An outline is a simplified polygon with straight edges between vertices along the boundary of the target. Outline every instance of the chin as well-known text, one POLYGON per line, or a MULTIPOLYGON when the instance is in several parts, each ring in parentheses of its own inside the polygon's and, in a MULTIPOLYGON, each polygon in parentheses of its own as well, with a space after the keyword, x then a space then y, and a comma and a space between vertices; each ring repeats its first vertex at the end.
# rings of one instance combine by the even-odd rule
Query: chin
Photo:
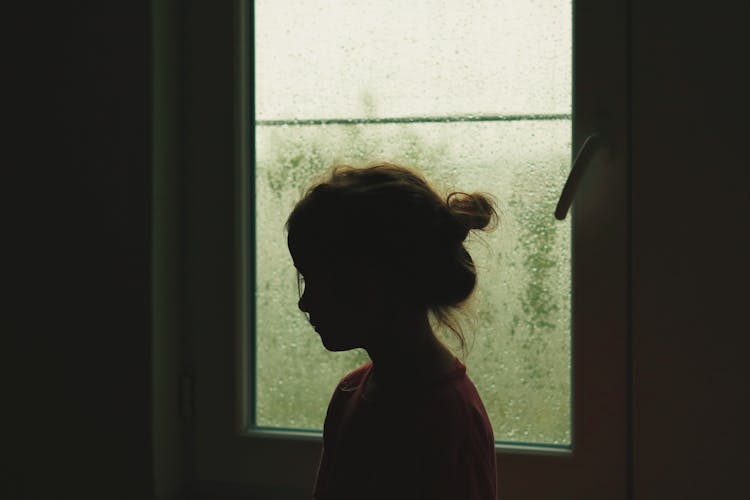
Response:
POLYGON ((347 346, 339 345, 323 342, 324 347, 330 352, 341 352, 351 350, 355 348, 356 347, 351 346, 347 346))
POLYGON ((321 339, 322 343, 326 350, 333 352, 341 352, 351 350, 358 347, 347 343, 341 342, 337 342, 331 339, 321 335, 321 339))

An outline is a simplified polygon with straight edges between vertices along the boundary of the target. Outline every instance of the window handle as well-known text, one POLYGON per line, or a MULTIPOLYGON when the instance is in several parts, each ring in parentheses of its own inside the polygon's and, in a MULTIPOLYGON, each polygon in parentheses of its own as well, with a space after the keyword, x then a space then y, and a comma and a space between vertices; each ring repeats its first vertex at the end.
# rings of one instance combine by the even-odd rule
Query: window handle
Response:
POLYGON ((601 134, 594 132, 587 137, 575 157, 571 167, 570 172, 562 191, 554 213, 557 220, 564 220, 571 205, 581 178, 594 153, 601 144, 601 134))

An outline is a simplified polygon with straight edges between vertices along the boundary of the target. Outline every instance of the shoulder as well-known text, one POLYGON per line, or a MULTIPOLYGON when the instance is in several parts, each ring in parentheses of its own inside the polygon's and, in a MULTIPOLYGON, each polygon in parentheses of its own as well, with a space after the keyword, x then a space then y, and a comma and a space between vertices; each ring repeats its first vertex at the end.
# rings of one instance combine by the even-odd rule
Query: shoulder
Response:
POLYGON ((494 435, 488 415, 475 385, 464 370, 455 376, 436 387, 431 391, 428 401, 429 423, 426 430, 437 432, 442 440, 454 440, 463 441, 468 439, 473 442, 494 442, 494 435))
POLYGON ((357 405, 357 391, 362 384, 372 364, 368 362, 349 372, 340 380, 332 394, 326 413, 324 424, 324 437, 329 436, 331 431, 339 427, 342 421, 345 420, 352 407, 357 405))
POLYGON ((352 391, 359 387, 365 378, 372 366, 372 361, 367 361, 367 362, 344 375, 336 387, 336 391, 352 391))

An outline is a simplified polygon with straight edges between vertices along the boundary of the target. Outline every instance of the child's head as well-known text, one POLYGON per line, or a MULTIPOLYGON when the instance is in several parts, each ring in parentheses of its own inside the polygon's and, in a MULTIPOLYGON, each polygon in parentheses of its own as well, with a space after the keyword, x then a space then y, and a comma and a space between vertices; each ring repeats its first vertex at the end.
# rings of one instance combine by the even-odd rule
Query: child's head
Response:
POLYGON ((290 253, 305 282, 305 292, 300 299, 299 307, 308 314, 329 350, 344 350, 363 346, 364 338, 377 332, 360 332, 369 325, 375 330, 399 315, 433 313, 437 319, 456 333, 463 347, 464 339, 449 313, 470 296, 476 284, 476 273, 472 259, 462 244, 470 230, 487 228, 497 217, 492 197, 481 193, 451 193, 444 201, 418 172, 397 165, 382 163, 363 168, 335 166, 324 180, 309 188, 290 214, 286 224, 290 253))

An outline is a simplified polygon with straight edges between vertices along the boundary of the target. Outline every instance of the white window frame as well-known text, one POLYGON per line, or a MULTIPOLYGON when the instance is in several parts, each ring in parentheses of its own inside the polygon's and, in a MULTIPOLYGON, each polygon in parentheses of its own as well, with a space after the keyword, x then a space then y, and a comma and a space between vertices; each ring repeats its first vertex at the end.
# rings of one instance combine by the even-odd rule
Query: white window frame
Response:
MULTIPOLYGON (((248 361, 249 302, 252 296, 251 195, 250 163, 252 156, 251 1, 218 2, 195 0, 183 11, 180 49, 183 71, 177 123, 182 127, 180 221, 182 288, 178 299, 182 332, 183 413, 189 424, 186 452, 193 490, 207 496, 229 492, 245 494, 252 498, 310 498, 322 444, 319 433, 247 430, 251 367, 248 361)), ((601 132, 608 144, 594 155, 578 188, 571 214, 573 233, 572 269, 573 291, 572 312, 573 393, 572 448, 496 445, 500 498, 627 498, 630 490, 629 386, 629 99, 628 2, 624 0, 576 0, 573 5, 573 151, 578 149, 591 132, 601 132)))

